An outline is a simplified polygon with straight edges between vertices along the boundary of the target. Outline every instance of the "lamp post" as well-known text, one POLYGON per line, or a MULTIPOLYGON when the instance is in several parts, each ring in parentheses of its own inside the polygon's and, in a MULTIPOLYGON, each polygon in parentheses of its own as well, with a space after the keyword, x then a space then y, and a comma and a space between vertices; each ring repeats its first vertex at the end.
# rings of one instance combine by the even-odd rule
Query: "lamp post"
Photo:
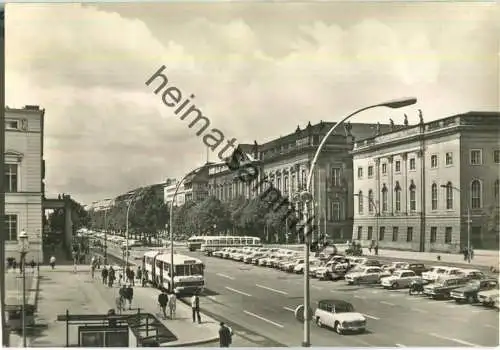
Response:
MULTIPOLYGON (((471 222, 471 217, 470 204, 468 199, 467 202, 467 251, 467 259, 469 263, 471 262, 470 249, 470 244, 471 226, 472 220, 471 222)), ((462 190, 458 188, 449 184, 445 185, 440 185, 441 188, 450 189, 454 190, 460 193, 461 195, 462 190)))
POLYGON ((193 170, 185 175, 177 184, 173 195, 170 203, 169 214, 170 239, 170 259, 171 269, 170 267, 171 281, 170 288, 173 293, 174 290, 174 268, 173 270, 174 262, 174 246, 173 223, 173 209, 177 194, 181 186, 187 177, 195 173, 207 165, 203 165, 193 170))
POLYGON ((109 209, 110 208, 106 208, 104 211, 104 264, 106 267, 107 263, 107 212, 109 209))
POLYGON ((125 267, 123 271, 124 272, 126 271, 124 270, 128 267, 129 259, 129 214, 131 207, 135 200, 145 189, 146 188, 143 188, 138 191, 137 191, 129 202, 127 207, 126 216, 126 229, 125 236, 126 240, 125 251, 125 267))
POLYGON ((22 277, 22 320, 21 318, 22 324, 22 337, 23 347, 25 348, 27 347, 26 342, 26 273, 25 275, 26 269, 26 255, 29 250, 29 245, 28 236, 24 230, 23 230, 18 237, 19 241, 19 249, 21 261, 22 277))
MULTIPOLYGON (((369 202, 369 204, 373 205, 374 209, 375 209, 376 223, 376 241, 378 247, 379 238, 379 234, 378 231, 379 227, 379 223, 380 211, 378 206, 374 200, 368 196, 363 195, 360 197, 367 198, 369 202)), ((354 196, 359 198, 359 193, 355 193, 354 196)))
MULTIPOLYGON (((415 104, 418 99, 411 97, 409 98, 404 98, 371 105, 357 110, 343 118, 341 121, 332 126, 323 138, 314 155, 308 174, 306 186, 306 190, 301 193, 301 197, 308 197, 312 198, 311 189, 312 177, 317 160, 322 149, 329 137, 337 127, 359 113, 373 108, 384 107, 395 109, 404 107, 415 104)), ((310 319, 311 315, 309 315, 310 306, 309 279, 309 271, 310 263, 308 259, 310 247, 310 241, 308 223, 309 219, 308 210, 308 203, 304 202, 304 240, 305 259, 304 274, 304 334, 302 346, 305 347, 310 347, 310 319)))

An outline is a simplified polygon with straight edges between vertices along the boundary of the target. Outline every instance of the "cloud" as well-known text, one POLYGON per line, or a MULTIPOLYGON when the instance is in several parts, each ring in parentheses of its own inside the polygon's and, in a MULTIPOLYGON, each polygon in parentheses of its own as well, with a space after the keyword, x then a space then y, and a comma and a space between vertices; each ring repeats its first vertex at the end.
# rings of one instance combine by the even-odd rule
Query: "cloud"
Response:
MULTIPOLYGON (((297 124, 304 126, 309 121, 336 120, 353 109, 372 103, 403 96, 418 96, 426 120, 475 109, 498 109, 498 85, 493 76, 498 77, 498 26, 489 6, 437 6, 362 5, 328 4, 211 4, 180 4, 116 5, 86 6, 75 4, 54 5, 8 4, 6 20, 6 77, 8 106, 39 104, 46 109, 46 134, 47 186, 49 193, 69 192, 86 202, 116 195, 136 186, 163 181, 167 177, 177 176, 204 162, 205 146, 184 121, 179 120, 144 83, 161 65, 166 64, 170 83, 180 88, 184 95, 195 94, 194 102, 228 138, 235 137, 241 142, 265 141, 294 131, 297 124)), ((402 121, 403 111, 378 110, 359 116, 358 121, 393 120, 402 121)), ((418 120, 414 109, 409 109, 410 123, 418 120)))

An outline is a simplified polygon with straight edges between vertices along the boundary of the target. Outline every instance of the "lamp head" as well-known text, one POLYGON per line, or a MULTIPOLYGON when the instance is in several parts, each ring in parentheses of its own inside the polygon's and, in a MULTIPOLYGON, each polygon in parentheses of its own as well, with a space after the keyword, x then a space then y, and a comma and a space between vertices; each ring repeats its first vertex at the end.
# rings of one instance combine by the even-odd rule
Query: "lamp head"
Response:
POLYGON ((19 249, 20 253, 24 254, 28 252, 29 247, 28 236, 27 234, 23 229, 18 237, 19 243, 19 249))
POLYGON ((313 198, 311 193, 307 191, 302 191, 300 194, 301 201, 306 203, 311 201, 312 199, 313 198))
POLYGON ((384 106, 386 107, 395 109, 404 107, 412 105, 416 103, 417 102, 417 98, 413 97, 405 97, 407 98, 402 98, 389 101, 380 104, 380 106, 384 106))

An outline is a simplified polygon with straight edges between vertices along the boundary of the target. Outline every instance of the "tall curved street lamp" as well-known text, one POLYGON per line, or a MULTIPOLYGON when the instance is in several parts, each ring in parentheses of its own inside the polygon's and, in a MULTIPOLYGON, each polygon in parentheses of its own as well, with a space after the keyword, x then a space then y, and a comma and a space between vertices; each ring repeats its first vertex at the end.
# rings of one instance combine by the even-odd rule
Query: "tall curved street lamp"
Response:
POLYGON ((206 166, 206 164, 196 168, 190 172, 185 175, 177 184, 173 195, 170 204, 169 212, 170 242, 170 266, 171 264, 170 273, 171 281, 170 288, 173 293, 174 289, 174 246, 173 223, 173 209, 176 198, 180 187, 189 176, 194 174, 198 172, 198 171, 206 166))
MULTIPOLYGON (((376 240, 378 246, 379 239, 379 235, 378 231, 379 227, 379 222, 380 212, 379 207, 376 203, 374 199, 369 197, 369 196, 364 195, 360 196, 363 198, 367 198, 369 202, 369 204, 373 205, 374 209, 375 209, 376 223, 376 240)), ((355 193, 354 196, 359 198, 360 197, 359 193, 355 193)))
POLYGON ((125 270, 129 265, 129 213, 132 205, 135 201, 137 197, 145 191, 147 187, 144 187, 135 193, 132 198, 129 202, 127 207, 126 216, 126 231, 125 236, 126 240, 125 251, 125 270))
MULTIPOLYGON (((413 97, 408 97, 384 102, 368 106, 357 110, 345 117, 339 122, 332 126, 330 130, 326 133, 317 149, 312 161, 307 179, 306 190, 301 193, 301 197, 306 199, 310 197, 312 200, 311 187, 313 172, 321 150, 331 134, 342 124, 357 114, 367 110, 379 107, 385 107, 395 109, 412 105, 416 103, 417 99, 413 97)), ((304 270, 304 333, 302 347, 310 347, 310 319, 312 315, 309 315, 310 305, 309 271, 310 265, 309 259, 310 247, 310 235, 308 223, 309 219, 308 210, 310 200, 303 200, 304 236, 305 263, 304 270)))
POLYGON ((29 250, 29 244, 28 237, 27 233, 23 230, 20 234, 18 238, 19 242, 19 250, 21 257, 22 280, 22 320, 21 318, 22 324, 22 340, 23 348, 27 348, 26 321, 26 306, 27 308, 26 301, 26 256, 29 250))

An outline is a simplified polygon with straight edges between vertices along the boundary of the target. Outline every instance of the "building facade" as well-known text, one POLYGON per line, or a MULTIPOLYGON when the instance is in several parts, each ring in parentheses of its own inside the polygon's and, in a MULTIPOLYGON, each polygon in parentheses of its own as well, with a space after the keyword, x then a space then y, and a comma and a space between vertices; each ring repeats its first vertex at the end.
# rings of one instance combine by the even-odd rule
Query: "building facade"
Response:
MULTIPOLYGON (((190 174, 185 177, 183 182, 180 186, 175 197, 174 206, 181 206, 189 201, 200 202, 206 199, 209 196, 208 185, 209 170, 212 163, 209 163, 190 174)), ((178 184, 178 180, 174 179, 167 179, 163 187, 164 201, 165 204, 170 205, 170 204, 174 198, 175 190, 178 184)))
POLYGON ((434 251, 457 252, 468 244, 467 211, 471 211, 470 242, 475 249, 498 247, 499 233, 498 219, 499 213, 500 139, 500 112, 470 112, 426 123, 422 119, 418 125, 408 126, 372 137, 355 143, 353 151, 355 210, 352 239, 359 241, 365 246, 376 242, 380 248, 401 249, 419 251, 434 251))
POLYGON ((19 261, 19 248, 18 239, 20 234, 23 230, 28 235, 29 251, 26 257, 28 260, 43 261, 42 231, 43 225, 42 219, 43 215, 42 202, 44 195, 45 164, 43 158, 44 118, 45 111, 37 106, 26 106, 21 109, 13 109, 6 107, 5 112, 5 172, 4 176, 6 193, 5 198, 6 228, 7 234, 5 248, 6 257, 14 257, 19 261))

